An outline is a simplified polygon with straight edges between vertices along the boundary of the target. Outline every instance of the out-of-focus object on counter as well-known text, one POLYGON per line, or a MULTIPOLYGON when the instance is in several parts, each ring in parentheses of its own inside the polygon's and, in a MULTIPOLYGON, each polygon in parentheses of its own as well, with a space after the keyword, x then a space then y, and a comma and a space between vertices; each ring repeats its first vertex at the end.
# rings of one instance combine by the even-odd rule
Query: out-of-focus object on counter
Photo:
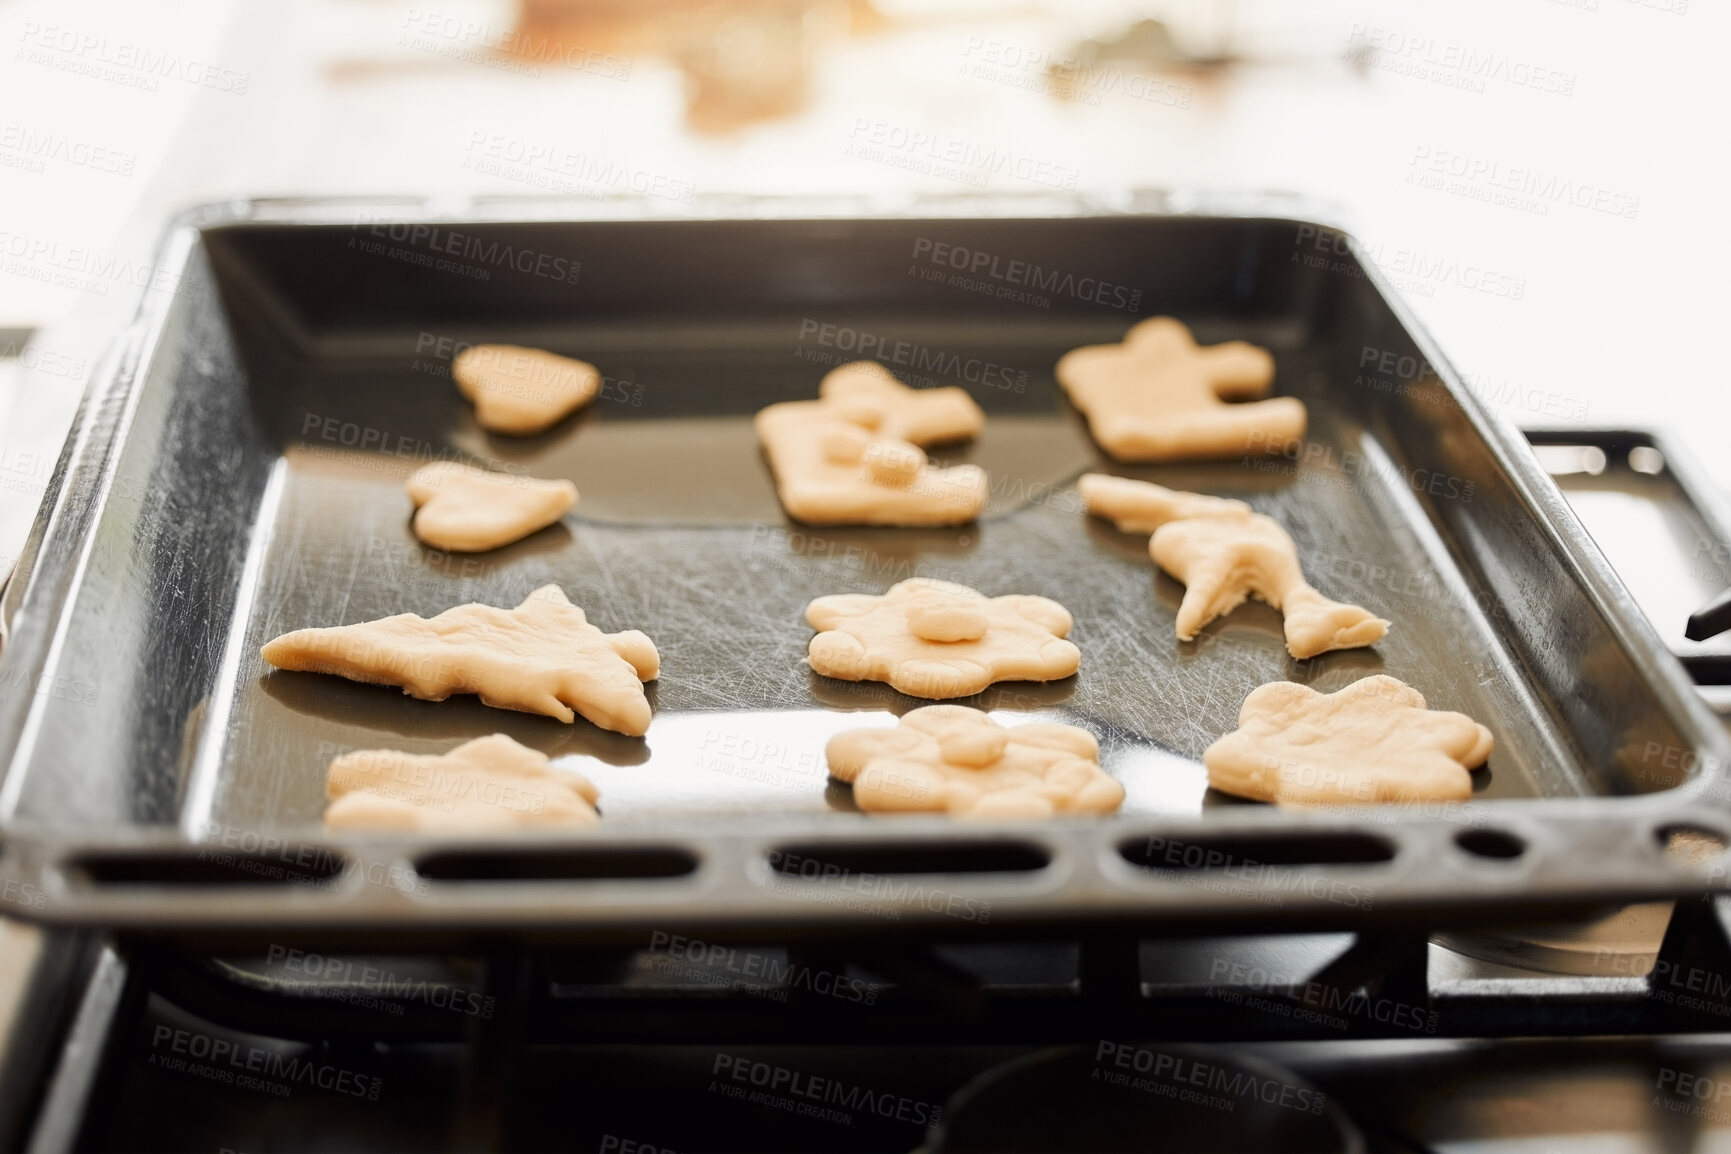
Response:
MULTIPOLYGON (((911 27, 987 28, 998 20, 1034 17, 1072 19, 1085 15, 1061 5, 1003 3, 956 10, 856 0, 520 0, 518 28, 496 47, 504 53, 530 57, 578 49, 624 56, 664 56, 678 65, 687 79, 687 126, 704 134, 728 133, 762 121, 794 116, 807 107, 813 82, 824 54, 846 39, 911 27)), ((1047 53, 1045 92, 1070 101, 1089 89, 1089 79, 1113 70, 1140 75, 1211 71, 1247 58, 1292 55, 1295 41, 1257 5, 1247 12, 1234 0, 1170 0, 1141 7, 1145 14, 1112 23, 1070 47, 1047 53)))
POLYGON ((522 0, 518 32, 501 47, 508 52, 537 52, 549 47, 575 47, 627 56, 658 55, 670 58, 686 74, 688 126, 701 133, 727 133, 761 121, 795 115, 807 105, 817 60, 827 45, 851 35, 865 34, 887 25, 869 0, 662 0, 522 0))

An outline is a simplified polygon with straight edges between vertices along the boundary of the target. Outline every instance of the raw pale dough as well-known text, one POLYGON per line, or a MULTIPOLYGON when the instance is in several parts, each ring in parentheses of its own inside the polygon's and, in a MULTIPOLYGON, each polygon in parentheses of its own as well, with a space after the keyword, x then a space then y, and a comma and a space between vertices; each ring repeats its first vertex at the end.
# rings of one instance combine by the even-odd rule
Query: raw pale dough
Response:
POLYGON ((633 736, 645 734, 652 714, 641 683, 658 677, 659 656, 651 640, 636 629, 607 635, 588 623, 582 609, 572 605, 558 586, 549 584, 531 593, 516 609, 508 610, 472 603, 456 607, 429 619, 407 613, 349 626, 304 629, 282 635, 262 647, 265 660, 282 669, 336 674, 355 681, 401 686, 409 696, 440 702, 454 693, 475 693, 486 705, 547 715, 570 724, 575 711, 600 727, 633 736))
POLYGON ((1393 677, 1376 674, 1327 696, 1292 681, 1271 683, 1253 690, 1240 708, 1239 729, 1218 739, 1203 754, 1211 786, 1224 792, 1257 800, 1297 805, 1355 804, 1469 799, 1472 791, 1469 770, 1483 764, 1495 744, 1489 730, 1463 714, 1428 710, 1422 694, 1393 677))
POLYGON ((856 803, 867 812, 939 812, 975 818, 1040 818, 1066 814, 1106 814, 1117 810, 1125 796, 1124 786, 1100 769, 1098 743, 1086 730, 1061 724, 1031 723, 1005 728, 981 711, 952 704, 918 708, 903 716, 896 727, 845 731, 832 738, 825 749, 830 771, 839 780, 852 783, 856 803))
POLYGON ((1150 483, 1089 472, 1080 477, 1077 484, 1087 512, 1110 521, 1122 532, 1151 533, 1170 521, 1206 516, 1248 516, 1254 511, 1250 505, 1242 501, 1170 489, 1150 483))
POLYGON ((502 733, 472 740, 442 755, 418 755, 392 750, 355 751, 336 758, 328 768, 326 791, 331 803, 324 816, 326 827, 343 830, 461 833, 541 826, 591 826, 597 822, 598 788, 580 773, 553 769, 546 755, 523 746, 502 733))
POLYGON ((1287 648, 1293 657, 1303 659, 1331 650, 1372 645, 1385 635, 1390 623, 1359 607, 1328 600, 1304 580, 1293 540, 1275 520, 1253 512, 1245 502, 1168 489, 1151 483, 1097 474, 1084 474, 1077 483, 1088 512, 1112 521, 1121 531, 1152 532, 1149 548, 1153 560, 1187 586, 1175 623, 1178 640, 1190 641, 1212 620, 1231 611, 1253 594, 1283 612, 1287 648))
POLYGON ((986 472, 973 464, 940 469, 930 465, 921 446, 973 437, 983 425, 984 415, 964 390, 953 387, 917 390, 904 386, 879 365, 865 361, 836 368, 821 381, 819 400, 776 403, 758 412, 754 424, 772 469, 784 509, 795 519, 814 525, 879 525, 929 527, 961 524, 973 520, 985 506, 988 494, 986 472))
POLYGON ((448 460, 423 466, 408 479, 407 492, 418 509, 413 520, 414 533, 425 543, 443 551, 478 552, 499 548, 556 522, 579 499, 575 486, 568 480, 550 481, 484 470, 448 460))
POLYGON ((1189 642, 1212 620, 1233 610, 1252 594, 1283 612, 1286 645, 1293 658, 1305 659, 1330 650, 1372 645, 1386 634, 1390 623, 1358 606, 1331 601, 1308 584, 1303 577, 1294 541, 1278 523, 1262 514, 1197 517, 1168 522, 1154 531, 1149 548, 1153 560, 1187 586, 1175 620, 1178 639, 1189 642))
POLYGON ((578 408, 592 401, 599 391, 602 376, 593 364, 536 349, 507 345, 478 345, 466 349, 453 360, 452 375, 461 393, 475 404, 478 423, 490 431, 516 435, 530 435, 546 430, 578 408))
POLYGON ((1239 340, 1205 348, 1198 347, 1186 325, 1172 317, 1155 317, 1133 326, 1121 344, 1089 346, 1068 352, 1056 365, 1056 378, 1088 420, 1093 437, 1111 456, 1123 461, 1159 461, 1218 457, 1283 450, 1304 434, 1307 419, 1304 404, 1292 396, 1265 399, 1275 376, 1274 358, 1266 350, 1239 340))
POLYGON ((918 577, 898 583, 883 595, 848 594, 820 597, 809 604, 806 619, 818 633, 809 644, 808 659, 815 672, 842 680, 882 680, 908 696, 936 699, 971 696, 1003 680, 1051 681, 1073 675, 1079 667, 1080 651, 1065 638, 1072 625, 1071 615, 1060 604, 1040 596, 1017 595, 988 598, 967 586, 918 577))
POLYGON ((883 437, 907 441, 923 447, 970 439, 978 435, 984 426, 985 414, 964 389, 952 386, 920 389, 905 386, 886 368, 874 361, 859 361, 837 367, 822 379, 819 388, 820 399, 835 403, 853 422, 883 437))

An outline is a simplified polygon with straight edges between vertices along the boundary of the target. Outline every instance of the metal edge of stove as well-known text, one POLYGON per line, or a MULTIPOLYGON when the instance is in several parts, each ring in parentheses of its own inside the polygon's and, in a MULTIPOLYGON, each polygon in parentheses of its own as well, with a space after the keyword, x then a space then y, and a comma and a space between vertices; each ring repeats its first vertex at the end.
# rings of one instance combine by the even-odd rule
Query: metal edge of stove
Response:
POLYGON ((112 947, 102 946, 81 992, 74 1017, 64 1034, 55 1066, 50 1074, 37 1112, 31 1121, 28 1146, 13 1147, 34 1154, 53 1154, 74 1149, 104 1069, 113 1060, 110 1048, 116 1029, 127 1016, 124 1004, 127 998, 129 969, 125 960, 112 947))
MULTIPOLYGON (((1521 429, 1524 436, 1533 445, 1591 445, 1607 451, 1626 452, 1640 446, 1657 450, 1689 509, 1714 538, 1718 549, 1731 548, 1731 502, 1671 428, 1658 425, 1649 427, 1607 426, 1535 426, 1521 429)), ((1731 663, 1716 654, 1697 659, 1673 650, 1674 654, 1695 679, 1697 692, 1720 715, 1731 720, 1731 663)), ((1678 607, 1687 613, 1696 607, 1678 607)))
MULTIPOLYGON (((1375 290, 1432 366, 1637 670, 1703 756, 1704 772, 1663 793, 1616 797, 1521 799, 1465 804, 1463 821, 1349 810, 1319 816, 1252 807, 1191 819, 955 825, 943 819, 905 818, 894 825, 790 820, 769 831, 716 833, 703 822, 672 823, 656 836, 602 829, 574 840, 265 839, 226 854, 243 865, 262 859, 286 885, 175 885, 172 867, 212 853, 173 830, 130 831, 93 843, 15 824, 7 832, 0 876, 43 889, 47 903, 17 913, 41 922, 219 935, 291 928, 359 935, 407 931, 628 936, 652 925, 747 933, 766 928, 968 935, 983 927, 926 904, 927 886, 846 906, 836 885, 776 880, 769 862, 782 847, 811 843, 865 861, 948 848, 962 855, 947 865, 853 871, 859 876, 941 877, 948 902, 987 903, 993 928, 1047 933, 1059 926, 1140 924, 1162 933, 1203 927, 1344 929, 1387 924, 1476 924, 1556 911, 1731 890, 1722 863, 1687 863, 1666 854, 1667 834, 1685 828, 1731 844, 1730 740, 1615 576, 1523 439, 1470 395, 1435 341, 1379 276, 1375 290), (1169 876, 1131 864, 1121 850, 1157 836, 1290 865, 1307 876, 1306 886, 1271 903, 1262 881, 1169 876), (484 855, 491 851, 587 863, 583 872, 426 884, 425 863, 435 855, 484 855), (116 854, 141 875, 122 884, 94 885, 71 865, 116 854), (1376 910, 1336 899, 1346 886, 1372 888, 1376 910), (616 863, 644 853, 663 864, 646 873, 616 863), (1025 859, 1020 868, 979 864, 1004 853, 1025 859), (1514 854, 1483 851, 1483 831, 1514 854)), ((39 517, 26 587, 7 599, 14 637, 8 656, 39 673, 54 647, 57 623, 70 601, 169 297, 147 295, 110 376, 93 386, 39 517)), ((889 206, 752 200, 757 219, 869 214, 882 219, 977 215, 988 200, 1010 217, 1184 215, 1277 219, 1308 227, 1289 197, 1216 200, 1185 194, 1145 193, 1105 199, 1035 197, 905 199, 889 206)), ((203 228, 269 221, 352 220, 369 205, 421 205, 420 220, 449 216, 451 205, 389 199, 381 201, 239 201, 188 210, 174 219, 157 254, 159 269, 185 261, 203 228)), ((621 216, 554 198, 547 209, 557 219, 738 219, 701 201, 678 214, 633 206, 621 216)), ((15 752, 27 711, 16 697, 0 715, 15 752)), ((0 811, 8 812, 19 780, 0 785, 0 811)), ((1346 238, 1356 261, 1374 269, 1356 242, 1346 238)))

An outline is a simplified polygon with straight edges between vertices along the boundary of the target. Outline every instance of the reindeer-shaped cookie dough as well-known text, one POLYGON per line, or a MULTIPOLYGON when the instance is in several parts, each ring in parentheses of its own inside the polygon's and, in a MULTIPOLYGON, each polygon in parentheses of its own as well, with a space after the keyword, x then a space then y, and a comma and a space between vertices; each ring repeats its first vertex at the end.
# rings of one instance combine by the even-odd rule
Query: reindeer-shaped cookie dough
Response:
POLYGON ((1234 610, 1252 594, 1283 613, 1286 647, 1294 658, 1305 659, 1330 650, 1369 646, 1385 636, 1390 623, 1359 606, 1333 601, 1312 587, 1303 576, 1294 541, 1281 525, 1242 502, 1173 490, 1152 483, 1087 473, 1077 482, 1088 512, 1112 521, 1123 532, 1152 532, 1149 549, 1152 560, 1187 586, 1175 620, 1178 640, 1192 641, 1206 624, 1234 610))

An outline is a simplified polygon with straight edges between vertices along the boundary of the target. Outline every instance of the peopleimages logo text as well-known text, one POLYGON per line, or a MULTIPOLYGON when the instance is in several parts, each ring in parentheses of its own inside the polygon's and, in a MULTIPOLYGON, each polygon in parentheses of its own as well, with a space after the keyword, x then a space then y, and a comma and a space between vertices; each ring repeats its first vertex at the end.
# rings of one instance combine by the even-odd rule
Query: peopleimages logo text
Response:
POLYGON ((911 253, 914 260, 980 277, 1098 304, 1133 313, 1140 308, 1142 290, 1118 284, 1094 276, 1084 276, 1018 259, 1006 259, 998 254, 917 236, 911 253))
POLYGON ((364 217, 356 222, 355 229, 363 235, 398 244, 430 254, 470 261, 494 268, 509 268, 521 273, 570 284, 578 283, 582 268, 580 261, 430 224, 371 220, 364 217))

